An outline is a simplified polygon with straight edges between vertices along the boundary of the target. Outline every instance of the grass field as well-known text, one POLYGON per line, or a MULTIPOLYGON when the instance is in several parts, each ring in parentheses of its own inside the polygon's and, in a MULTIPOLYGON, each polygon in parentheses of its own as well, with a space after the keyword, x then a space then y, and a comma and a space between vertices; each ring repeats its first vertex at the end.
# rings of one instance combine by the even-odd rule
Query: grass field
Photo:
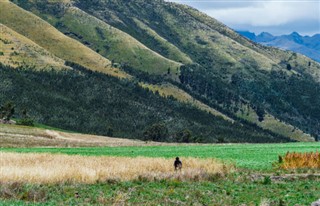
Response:
POLYGON ((320 147, 320 143, 255 144, 218 144, 214 145, 186 144, 168 144, 111 138, 80 134, 46 129, 6 125, 1 125, 0 130, 0 200, 0 205, 127 205, 198 205, 229 206, 233 205, 250 206, 308 205, 320 198, 320 178, 318 169, 290 170, 282 170, 271 165, 278 161, 278 155, 284 155, 288 152, 316 152, 320 147), (184 164, 181 172, 173 172, 173 160, 178 155, 184 164), (5 148, 3 141, 11 140, 13 148, 5 148), (89 145, 89 141, 98 141, 89 145), (28 148, 28 146, 37 147, 39 148, 28 148))
POLYGON ((208 182, 202 182, 162 181, 156 181, 152 182, 146 181, 114 182, 107 183, 67 185, 69 184, 47 185, 29 185, 13 183, 0 185, 0 193, 2 197, 6 195, 7 199, 3 199, 0 205, 52 205, 150 205, 199 205, 222 206, 238 206, 242 205, 251 206, 266 206, 270 205, 279 206, 279 205, 292 206, 296 205, 303 206, 310 206, 311 203, 319 198, 320 194, 319 187, 314 180, 306 181, 289 181, 278 183, 266 184, 260 180, 255 182, 244 180, 240 180, 235 177, 231 177, 225 181, 225 179, 208 182), (79 193, 79 198, 75 198, 75 193, 79 193), (19 187, 18 191, 13 189, 19 187))
POLYGON ((49 184, 56 183, 82 183, 93 184, 98 182, 117 181, 125 181, 141 179, 150 180, 148 181, 171 179, 204 181, 202 180, 210 180, 217 175, 224 176, 235 168, 231 165, 227 165, 217 160, 211 159, 187 158, 184 162, 184 169, 181 171, 175 171, 171 160, 162 158, 152 158, 140 157, 136 158, 124 157, 106 157, 80 156, 76 156, 56 154, 39 154, 35 153, 31 154, 5 153, 0 153, 0 165, 2 165, 0 171, 0 182, 8 182, 49 184))
POLYGON ((283 155, 287 152, 306 152, 317 151, 320 147, 320 143, 289 143, 285 144, 237 144, 215 145, 195 145, 157 146, 135 147, 108 147, 86 148, 9 148, 2 148, 0 151, 13 152, 22 152, 35 153, 33 152, 58 153, 73 155, 98 156, 112 156, 135 157, 143 156, 144 157, 159 157, 172 158, 177 156, 182 157, 213 158, 221 159, 236 164, 237 167, 259 171, 267 171, 272 170, 272 164, 278 160, 278 155, 283 155))

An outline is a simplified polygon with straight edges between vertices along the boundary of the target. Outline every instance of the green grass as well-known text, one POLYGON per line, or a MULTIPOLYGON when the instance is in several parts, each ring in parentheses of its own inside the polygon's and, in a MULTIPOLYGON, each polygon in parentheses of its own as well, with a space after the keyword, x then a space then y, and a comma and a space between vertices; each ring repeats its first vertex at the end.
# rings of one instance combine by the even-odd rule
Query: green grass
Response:
POLYGON ((290 143, 288 144, 241 144, 219 145, 162 146, 150 147, 120 147, 88 148, 46 148, 0 149, 0 151, 23 152, 45 152, 99 156, 99 155, 118 156, 128 156, 133 157, 140 156, 173 158, 177 156, 189 156, 206 158, 213 157, 236 163, 239 167, 245 169, 228 175, 224 177, 214 177, 209 181, 199 182, 195 181, 163 180, 148 181, 141 179, 128 182, 120 181, 97 182, 96 184, 72 184, 68 183, 55 185, 22 184, 16 183, 0 184, 0 205, 115 205, 213 205, 217 206, 228 205, 259 205, 266 201, 272 205, 309 205, 320 197, 319 178, 313 178, 277 181, 272 180, 268 181, 259 178, 251 179, 252 175, 272 171, 272 162, 277 161, 278 155, 291 151, 303 152, 310 151, 315 151, 319 148, 320 143, 290 143), (75 198, 75 192, 79 192, 80 198, 75 198))
POLYGON ((0 151, 17 152, 37 152, 60 153, 72 155, 82 155, 99 156, 103 155, 110 156, 122 156, 135 157, 140 156, 173 158, 177 156, 184 157, 215 158, 217 158, 234 163, 239 167, 258 171, 268 171, 272 170, 272 163, 278 161, 278 155, 282 155, 289 151, 304 152, 315 151, 320 148, 320 143, 289 143, 287 144, 245 144, 211 145, 171 146, 161 146, 139 147, 112 147, 90 148, 20 148, 0 149, 0 151))
POLYGON ((65 26, 63 28, 57 27, 63 32, 71 32, 78 35, 83 43, 89 44, 88 46, 99 53, 103 56, 118 63, 126 62, 135 68, 151 73, 162 74, 167 72, 168 68, 174 70, 180 67, 181 64, 172 60, 166 58, 151 50, 129 35, 88 14, 77 8, 70 8, 65 11, 63 18, 57 19, 49 14, 43 14, 49 19, 55 20, 51 22, 54 26, 58 21, 65 26))
POLYGON ((70 185, 68 184, 62 185, 0 185, 0 192, 7 192, 7 198, 0 200, 0 205, 113 205, 205 205, 240 205, 245 203, 247 205, 259 205, 262 201, 267 199, 273 205, 280 205, 280 201, 285 205, 308 205, 319 198, 320 192, 316 183, 312 180, 288 182, 265 184, 261 181, 254 182, 243 180, 236 180, 239 176, 229 177, 229 180, 220 179, 210 182, 181 182, 177 180, 169 181, 164 180, 151 182, 142 181, 103 183, 99 183, 91 185, 70 185), (74 195, 77 191, 81 197, 75 199, 74 195))

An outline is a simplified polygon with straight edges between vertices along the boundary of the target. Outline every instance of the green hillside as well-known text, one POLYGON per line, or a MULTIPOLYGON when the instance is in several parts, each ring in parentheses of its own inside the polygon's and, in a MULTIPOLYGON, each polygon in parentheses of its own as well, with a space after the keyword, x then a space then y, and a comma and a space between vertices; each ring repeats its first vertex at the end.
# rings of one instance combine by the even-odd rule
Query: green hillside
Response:
POLYGON ((77 41, 64 35, 49 24, 33 14, 22 9, 6 0, 0 2, 1 11, 0 14, 0 22, 11 29, 23 35, 50 52, 60 58, 78 63, 91 69, 113 75, 123 77, 128 76, 117 69, 111 69, 111 62, 107 59, 98 54, 77 41))
MULTIPOLYGON (((47 2, 44 6, 42 5, 43 1, 34 1, 31 3, 26 3, 30 10, 41 17, 46 20, 66 35, 77 40, 115 63, 127 64, 137 69, 152 73, 160 74, 167 73, 168 69, 175 70, 182 64, 166 58, 151 50, 129 35, 90 15, 76 7, 68 6, 63 1, 51 2, 47 2)), ((168 51, 174 59, 182 62, 189 63, 193 62, 188 57, 172 45, 168 44, 167 43, 168 51)))
POLYGON ((142 88, 136 83, 90 71, 76 64, 68 63, 74 70, 48 70, 38 71, 12 68, 0 65, 0 77, 6 86, 0 86, 0 105, 10 101, 15 104, 16 118, 21 117, 22 111, 26 108, 30 116, 34 118, 36 122, 67 130, 111 136, 158 141, 181 142, 283 142, 290 141, 290 139, 259 128, 255 125, 235 123, 216 117, 209 113, 197 109, 192 105, 181 103, 171 98, 163 98, 148 90, 142 88))
MULTIPOLYGON (((218 21, 190 7, 160 0, 148 1, 137 0, 126 2, 122 0, 65 0, 45 1, 35 0, 31 1, 13 0, 14 4, 4 0, 0 4, 6 10, 0 14, 0 23, 17 32, 62 60, 76 63, 89 69, 120 77, 133 77, 126 81, 139 87, 151 89, 159 99, 153 101, 173 101, 183 105, 188 104, 191 108, 200 113, 199 118, 206 112, 211 118, 224 119, 231 124, 257 129, 264 134, 266 132, 272 136, 284 136, 301 141, 311 141, 319 136, 320 110, 316 105, 320 105, 320 64, 298 54, 256 44, 242 37, 218 21)), ((221 141, 241 141, 229 135, 238 129, 230 126, 228 136, 226 131, 215 133, 213 129, 202 130, 200 124, 192 124, 184 119, 185 122, 177 124, 179 129, 186 129, 190 127, 194 134, 198 136, 200 131, 204 131, 207 140, 214 142, 221 138, 220 133, 226 135, 221 141)), ((134 128, 129 136, 140 135, 153 124, 160 123, 161 118, 153 121, 144 121, 137 128, 136 118, 131 122, 127 122, 134 128)), ((87 128, 82 127, 84 132, 102 133, 103 129, 92 125, 87 128)), ((128 130, 121 127, 118 136, 128 136, 128 130)), ((59 124, 53 122, 53 126, 70 127, 70 121, 59 124)), ((110 117, 106 114, 104 118, 93 119, 94 122, 105 121, 110 117)), ((99 105, 106 105, 106 99, 97 99, 99 105)), ((135 109, 142 111, 143 106, 139 109, 128 103, 131 111, 135 109)), ((113 118, 112 125, 124 124, 113 118)), ((178 132, 170 122, 169 131, 178 132)), ((82 101, 72 105, 76 107, 82 107, 82 101)), ((45 112, 41 110, 36 116, 40 118, 45 112)), ((107 100, 116 104, 118 98, 107 100)), ((122 97, 130 99, 130 92, 122 97)), ((79 115, 80 111, 74 111, 74 115, 79 115)), ((11 65, 3 59, 2 63, 11 65)), ((133 90, 133 95, 140 93, 133 90)), ((260 142, 258 135, 255 140, 260 142)))
MULTIPOLYGON (((182 87, 191 95, 216 108, 220 107, 222 112, 235 114, 242 109, 243 105, 253 108, 257 113, 263 111, 260 115, 267 113, 273 116, 278 122, 282 121, 315 136, 319 135, 318 129, 320 113, 319 108, 314 105, 319 104, 319 86, 320 64, 304 56, 291 52, 263 46, 254 43, 244 38, 214 19, 190 7, 174 3, 165 2, 160 0, 150 1, 132 1, 125 3, 118 0, 103 0, 96 2, 91 1, 75 0, 74 5, 90 14, 131 35, 152 49, 161 53, 155 42, 150 43, 150 38, 144 37, 149 34, 142 28, 137 26, 137 20, 142 22, 163 38, 178 48, 192 59, 195 65, 188 65, 184 67, 182 87), (141 37, 140 33, 147 33, 141 37)), ((271 128, 271 124, 264 124, 271 128)), ((276 127, 281 126, 280 122, 276 127)))

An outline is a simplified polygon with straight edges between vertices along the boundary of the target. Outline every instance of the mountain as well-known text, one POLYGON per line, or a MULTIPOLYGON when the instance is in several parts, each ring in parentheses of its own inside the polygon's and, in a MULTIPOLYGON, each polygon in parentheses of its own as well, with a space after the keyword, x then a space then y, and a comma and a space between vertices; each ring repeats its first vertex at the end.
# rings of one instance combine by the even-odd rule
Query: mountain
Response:
POLYGON ((288 35, 274 36, 266 32, 262 32, 261 34, 257 35, 253 33, 245 31, 238 31, 238 33, 246 37, 251 40, 264 45, 269 46, 277 47, 282 49, 289 50, 299 53, 300 53, 315 60, 316 61, 320 62, 320 34, 316 34, 310 37, 311 36, 302 36, 296 32, 294 32, 288 35))
MULTIPOLYGON (((23 64, 10 64, 11 56, 8 49, 1 51, 2 79, 0 102, 13 101, 16 105, 17 111, 27 108, 36 120, 45 124, 75 131, 132 138, 142 138, 160 141, 237 142, 276 142, 297 140, 302 141, 311 141, 319 135, 320 110, 317 106, 320 102, 320 64, 299 54, 257 44, 243 37, 216 20, 188 6, 159 0, 148 1, 138 0, 129 1, 117 0, 26 0, 1 1, 0 24, 4 27, 10 29, 15 36, 26 39, 36 48, 41 48, 41 55, 35 55, 23 64), (47 66, 39 63, 43 57, 57 59, 48 61, 47 66), (60 62, 61 67, 54 67, 51 62, 60 62), (191 139, 189 131, 194 135, 191 139), (18 69, 12 70, 12 65, 18 69)), ((10 40, 3 38, 2 43, 10 40)))

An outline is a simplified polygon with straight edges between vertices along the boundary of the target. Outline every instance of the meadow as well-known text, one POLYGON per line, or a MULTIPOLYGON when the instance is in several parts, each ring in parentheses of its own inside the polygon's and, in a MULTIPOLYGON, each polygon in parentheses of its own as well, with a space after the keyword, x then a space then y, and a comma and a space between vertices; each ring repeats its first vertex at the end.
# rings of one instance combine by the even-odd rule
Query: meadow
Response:
POLYGON ((210 205, 217 206, 242 205, 251 206, 308 205, 320 198, 319 169, 291 170, 285 170, 276 165, 279 160, 279 154, 283 157, 291 157, 294 153, 316 152, 320 147, 320 143, 246 144, 176 144, 149 142, 111 138, 104 138, 97 136, 87 135, 44 129, 9 126, 3 126, 0 146, 0 205, 170 205, 210 205), (181 172, 174 172, 173 161, 178 155, 184 164, 181 172), (84 140, 97 142, 97 144, 88 143, 84 140), (5 147, 9 144, 11 148, 5 147), (22 142, 25 147, 21 147, 22 142))
POLYGON ((162 158, 152 158, 140 157, 136 158, 124 157, 108 157, 102 156, 98 157, 90 156, 77 156, 54 154, 41 154, 37 153, 29 154, 7 153, 0 153, 0 182, 7 182, 49 184, 78 183, 93 184, 98 182, 119 181, 130 181, 140 179, 152 181, 169 179, 173 180, 177 179, 182 181, 191 180, 201 181, 206 180, 210 180, 217 176, 224 176, 234 170, 234 166, 224 164, 218 160, 210 159, 186 158, 184 164, 184 169, 175 171, 171 160, 162 158))
POLYGON ((146 146, 113 147, 98 147, 76 148, 0 148, 0 151, 10 152, 37 153, 58 153, 72 155, 97 156, 111 156, 134 157, 161 157, 174 159, 176 156, 183 157, 210 158, 215 158, 234 164, 238 167, 258 171, 272 171, 272 164, 278 161, 278 156, 286 154, 288 152, 314 152, 320 149, 320 143, 294 143, 272 144, 219 144, 213 145, 207 144, 199 145, 195 144, 189 145, 182 145, 146 146))

